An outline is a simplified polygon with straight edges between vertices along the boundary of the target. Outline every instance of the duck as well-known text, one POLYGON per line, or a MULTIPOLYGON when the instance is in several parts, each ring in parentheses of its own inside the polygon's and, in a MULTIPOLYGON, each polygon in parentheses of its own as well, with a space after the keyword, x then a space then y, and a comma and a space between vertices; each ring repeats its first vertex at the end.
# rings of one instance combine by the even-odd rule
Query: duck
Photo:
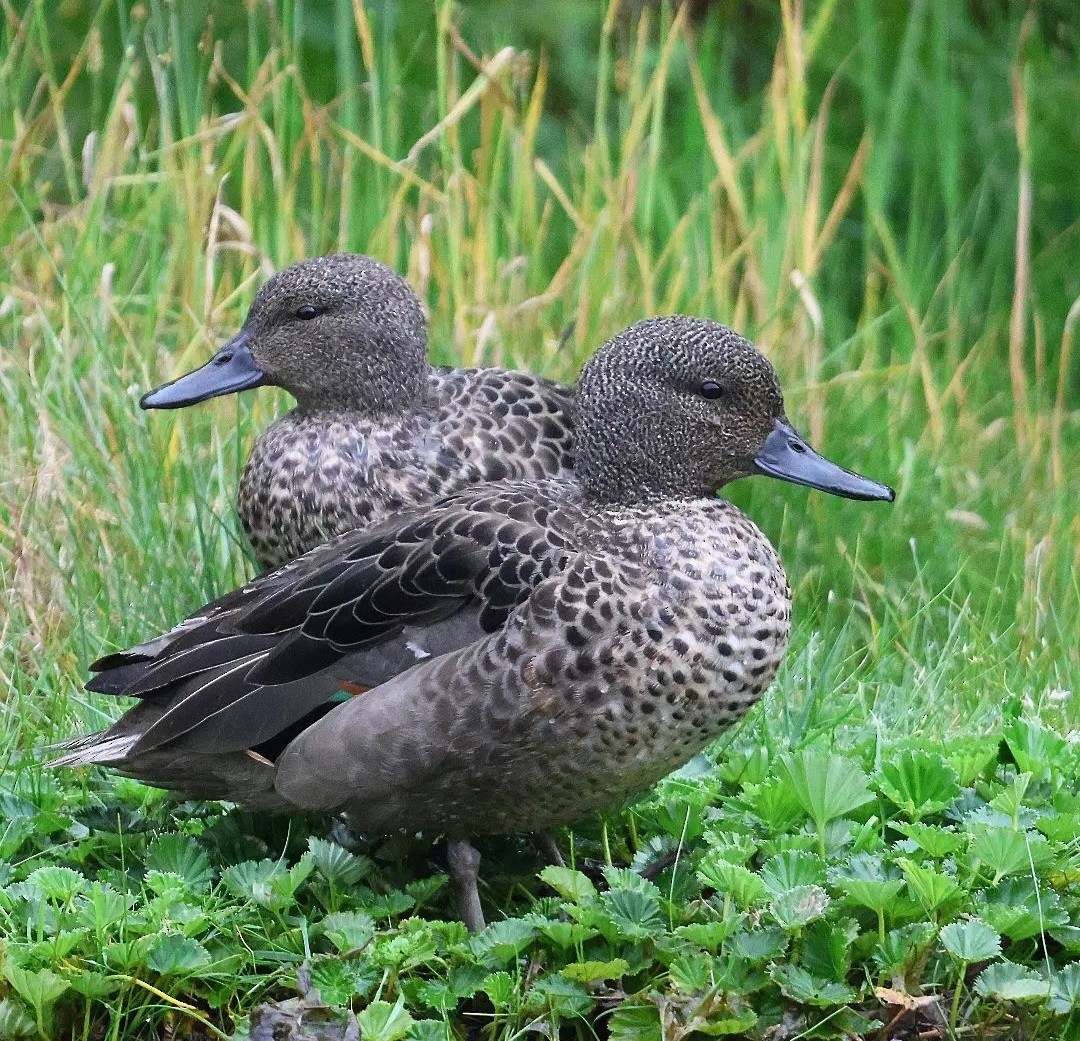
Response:
POLYGON ((544 377, 497 368, 440 368, 429 363, 426 321, 422 305, 410 286, 394 269, 365 254, 340 253, 303 260, 275 274, 257 291, 241 330, 199 368, 142 396, 143 409, 174 409, 266 385, 282 387, 296 400, 296 407, 270 425, 256 440, 240 478, 237 511, 261 570, 271 571, 337 534, 371 525, 398 511, 485 481, 556 476, 573 469, 572 389, 544 377))
POLYGON ((750 341, 712 320, 672 316, 641 321, 611 339, 585 365, 578 384, 576 469, 571 476, 511 480, 475 486, 342 536, 222 597, 174 631, 167 654, 151 660, 121 653, 96 662, 89 689, 139 699, 110 729, 70 741, 56 765, 102 764, 187 797, 226 799, 262 809, 343 815, 364 834, 421 833, 446 836, 449 873, 468 929, 483 929, 476 836, 547 831, 622 802, 688 761, 754 705, 772 681, 788 643, 792 601, 782 562, 759 527, 715 491, 737 478, 762 474, 852 499, 893 501, 893 490, 816 454, 790 423, 774 367, 750 341))

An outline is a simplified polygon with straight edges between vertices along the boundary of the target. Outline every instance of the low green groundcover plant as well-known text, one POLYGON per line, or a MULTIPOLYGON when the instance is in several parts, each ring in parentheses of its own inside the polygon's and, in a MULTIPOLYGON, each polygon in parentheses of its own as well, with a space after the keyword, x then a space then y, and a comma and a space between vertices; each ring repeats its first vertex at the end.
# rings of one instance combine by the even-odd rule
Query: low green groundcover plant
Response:
POLYGON ((605 827, 575 831, 568 866, 538 866, 521 843, 490 847, 487 866, 492 924, 471 937, 458 921, 432 849, 399 839, 356 852, 360 841, 337 822, 263 820, 217 804, 170 805, 168 796, 123 779, 39 773, 37 791, 5 790, 0 853, 0 929, 4 934, 0 1037, 100 1036, 96 1023, 171 1024, 176 1036, 243 1036, 253 1007, 303 991, 310 1007, 354 1008, 362 1036, 377 1041, 434 1041, 483 1028, 488 1036, 515 1036, 525 1028, 636 1041, 699 1036, 792 1037, 1067 1037, 1080 1023, 1080 747, 1017 710, 1000 733, 928 744, 839 729, 803 748, 769 746, 751 726, 715 759, 701 755, 605 827))

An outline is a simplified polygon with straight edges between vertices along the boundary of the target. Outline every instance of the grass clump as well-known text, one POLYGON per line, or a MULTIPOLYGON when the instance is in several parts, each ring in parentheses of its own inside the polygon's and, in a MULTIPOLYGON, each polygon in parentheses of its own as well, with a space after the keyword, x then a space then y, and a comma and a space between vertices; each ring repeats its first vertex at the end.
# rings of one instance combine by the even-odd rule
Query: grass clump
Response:
POLYGON ((5 695, 0 733, 0 1036, 93 1038, 241 1035, 255 1006, 303 991, 309 1016, 353 1007, 364 1035, 390 1041, 539 1030, 645 1040, 703 1034, 757 1037, 1069 1037, 1080 1021, 1076 696, 1078 678, 1076 301, 1076 124, 1067 105, 1077 39, 1066 10, 990 13, 978 24, 963 5, 794 5, 732 26, 721 12, 577 8, 557 25, 507 24, 498 6, 65 4, 4 7, 0 36, 0 224, 6 263, 0 290, 2 437, 0 544, 6 602, 0 649, 5 695), (265 821, 220 805, 180 804, 124 778, 45 771, 43 746, 108 719, 119 706, 80 691, 88 660, 158 630, 250 574, 231 503, 250 439, 284 403, 267 393, 163 418, 137 412, 138 392, 199 362, 237 323, 260 278, 298 257, 343 247, 374 253, 404 270, 429 306, 437 360, 522 366, 568 379, 600 340, 645 314, 680 311, 721 318, 765 344, 786 385, 791 416, 825 452, 900 489, 887 513, 754 481, 731 490, 780 549, 795 589, 795 630, 789 659, 763 705, 727 740, 621 812, 563 835, 572 866, 543 869, 526 842, 493 839, 485 848, 486 904, 506 916, 472 938, 455 921, 437 853, 417 842, 367 843, 324 820, 265 821), (638 869, 673 861, 651 882, 638 869))

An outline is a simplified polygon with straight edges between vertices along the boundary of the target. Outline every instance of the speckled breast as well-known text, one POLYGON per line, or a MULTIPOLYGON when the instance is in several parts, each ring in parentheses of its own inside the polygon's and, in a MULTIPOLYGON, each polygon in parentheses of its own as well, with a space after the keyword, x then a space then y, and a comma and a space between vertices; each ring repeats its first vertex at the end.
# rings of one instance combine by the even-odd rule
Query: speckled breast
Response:
POLYGON ((237 509, 262 568, 272 570, 334 536, 372 523, 411 503, 436 494, 450 485, 449 475, 439 473, 437 444, 426 445, 416 420, 385 426, 364 417, 345 417, 293 412, 274 423, 256 442, 239 484, 237 509))
POLYGON ((430 402, 398 418, 373 418, 363 413, 294 410, 271 425, 257 440, 240 481, 237 509, 262 569, 270 571, 339 534, 371 525, 405 508, 417 506, 484 481, 556 476, 572 469, 574 442, 571 419, 572 391, 538 377, 495 369, 467 370, 433 370, 429 382, 430 402))
MULTIPOLYGON (((578 597, 572 589, 552 606, 550 629, 537 634, 534 618, 523 621, 518 633, 510 625, 500 652, 536 695, 515 719, 511 707, 496 727, 490 705, 470 698, 449 727, 464 744, 458 766, 383 807, 358 806, 360 826, 392 826, 462 835, 542 830, 568 823, 592 811, 616 806, 688 761, 755 704, 774 677, 790 635, 790 592, 779 559, 761 532, 735 507, 716 499, 715 503, 679 503, 677 525, 670 514, 622 510, 616 522, 601 528, 614 556, 633 559, 630 567, 589 572, 596 581, 583 583, 578 597)), ((473 678, 483 684, 483 669, 473 678)))

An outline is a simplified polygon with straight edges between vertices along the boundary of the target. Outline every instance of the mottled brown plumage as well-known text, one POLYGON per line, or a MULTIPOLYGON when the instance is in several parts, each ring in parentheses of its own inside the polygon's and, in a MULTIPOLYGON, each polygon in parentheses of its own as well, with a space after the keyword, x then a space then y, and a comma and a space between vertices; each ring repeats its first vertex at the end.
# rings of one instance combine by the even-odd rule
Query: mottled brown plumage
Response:
POLYGON ((500 369, 432 368, 427 359, 426 325, 419 300, 399 274, 370 257, 339 253, 299 262, 271 278, 256 295, 242 330, 203 367, 144 396, 144 408, 176 408, 221 394, 267 384, 283 387, 297 399, 296 408, 272 424, 256 441, 240 481, 237 509, 261 566, 269 571, 338 534, 378 522, 389 515, 484 481, 565 475, 573 466, 572 391, 547 379, 500 369))
POLYGON ((549 828, 622 801, 690 758, 757 701, 777 670, 789 633, 790 596, 781 563, 762 533, 736 507, 711 495, 716 486, 761 470, 851 496, 890 498, 891 491, 818 458, 788 425, 775 372, 750 343, 714 322, 670 317, 640 323, 607 344, 586 367, 579 386, 577 477, 480 486, 342 537, 225 597, 167 638, 168 651, 148 656, 139 648, 100 663, 93 689, 139 697, 141 702, 107 732, 74 741, 62 763, 101 762, 165 787, 273 807, 344 812, 367 831, 424 830, 448 835, 467 922, 479 923, 468 836, 549 828), (340 691, 359 687, 368 691, 340 701, 340 691))

